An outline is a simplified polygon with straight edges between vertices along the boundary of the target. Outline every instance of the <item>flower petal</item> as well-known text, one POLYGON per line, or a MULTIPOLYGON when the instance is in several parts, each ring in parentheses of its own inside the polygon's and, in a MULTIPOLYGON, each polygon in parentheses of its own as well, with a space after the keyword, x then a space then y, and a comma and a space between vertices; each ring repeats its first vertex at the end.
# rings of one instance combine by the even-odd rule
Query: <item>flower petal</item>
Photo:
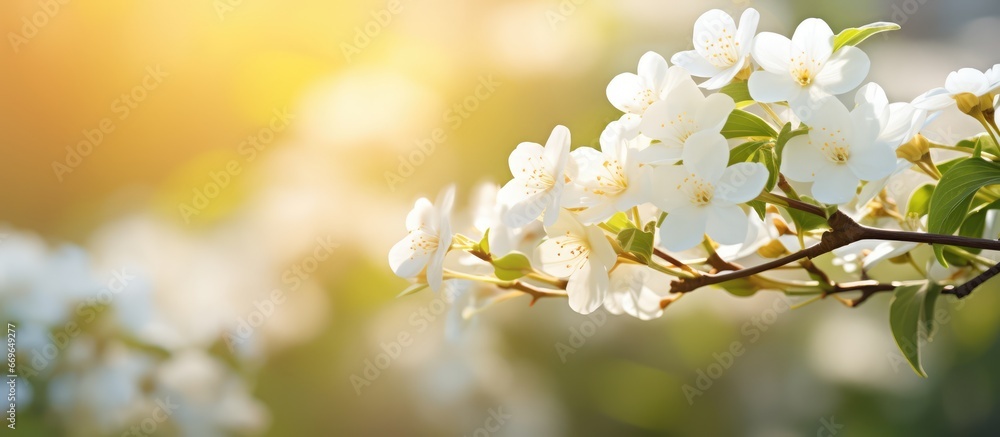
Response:
POLYGON ((608 270, 601 266, 594 265, 584 262, 580 269, 570 276, 566 289, 570 307, 576 312, 582 314, 589 314, 598 309, 605 299, 610 285, 608 270))
POLYGON ((784 147, 781 165, 781 172, 789 179, 800 182, 811 182, 815 180, 817 174, 830 164, 828 160, 822 153, 811 141, 807 135, 800 135, 789 140, 784 147))
POLYGON ((739 26, 737 32, 736 43, 738 44, 740 53, 745 54, 750 53, 755 35, 757 30, 760 16, 759 12, 753 8, 747 8, 740 17, 739 26))
POLYGON ((547 172, 555 179, 561 178, 565 169, 569 156, 571 141, 570 133, 569 129, 561 125, 557 125, 551 133, 546 143, 543 154, 547 172))
POLYGON ((980 97, 991 89, 989 80, 983 72, 972 68, 963 68, 959 70, 951 73, 946 77, 945 88, 953 95, 963 93, 970 93, 980 97))
POLYGON ((405 278, 411 278, 417 276, 428 264, 436 247, 437 236, 420 230, 409 232, 401 241, 399 241, 389 250, 388 260, 392 271, 398 276, 405 278), (427 246, 428 243, 433 243, 433 246, 427 246))
POLYGON ((707 224, 707 208, 689 204, 669 212, 661 225, 659 233, 662 245, 670 251, 681 251, 689 249, 702 242, 707 224))
POLYGON ((653 185, 656 194, 653 197, 651 201, 659 209, 664 212, 670 213, 680 208, 691 205, 690 200, 684 196, 680 195, 680 191, 690 173, 688 169, 681 165, 667 165, 654 168, 652 173, 653 185))
POLYGON ((621 73, 614 77, 609 84, 606 90, 606 94, 611 104, 616 108, 623 112, 641 115, 648 105, 644 98, 646 89, 640 77, 633 73, 621 73))
POLYGON ((830 94, 837 95, 845 93, 859 86, 867 76, 870 68, 870 59, 864 52, 855 47, 848 46, 840 49, 825 63, 814 79, 814 84, 830 94))
POLYGON ((735 205, 713 205, 707 208, 707 219, 706 232, 711 238, 719 243, 729 245, 742 243, 745 239, 749 228, 749 221, 746 213, 739 207, 735 205))
POLYGON ((763 103, 771 103, 783 101, 791 101, 802 92, 802 86, 797 83, 790 75, 788 71, 782 72, 756 71, 750 77, 748 83, 749 92, 752 98, 757 101, 763 103))
POLYGON ((521 142, 510 154, 508 160, 509 168, 514 178, 529 178, 542 173, 546 172, 544 156, 545 150, 540 144, 529 142, 521 142))
POLYGON ((791 39, 793 49, 801 50, 805 54, 807 58, 812 59, 821 64, 829 58, 832 52, 833 46, 834 33, 829 26, 824 20, 816 18, 809 18, 800 23, 795 30, 791 39))
POLYGON ((769 172, 764 164, 745 162, 735 164, 727 168, 721 177, 716 187, 714 195, 717 203, 730 205, 745 203, 759 196, 763 190, 769 177, 769 172))
POLYGON ((687 169, 699 177, 710 183, 715 183, 721 177, 727 166, 729 158, 729 147, 725 139, 721 134, 708 131, 701 131, 693 134, 686 140, 682 155, 684 165, 687 169))
POLYGON ((746 64, 745 57, 743 62, 739 62, 728 68, 721 71, 699 85, 702 89, 715 90, 721 88, 729 84, 733 79, 743 68, 746 64))
POLYGON ((414 231, 420 229, 427 232, 436 233, 438 223, 436 211, 430 201, 426 198, 420 198, 415 203, 413 208, 408 214, 406 218, 406 231, 414 231))
POLYGON ((683 68, 688 71, 691 75, 699 77, 711 77, 724 70, 715 67, 710 63, 695 50, 691 50, 676 53, 671 58, 672 63, 683 68))
POLYGON ((754 37, 751 52, 754 59, 766 72, 789 76, 790 81, 791 40, 784 36, 770 32, 763 32, 754 37))
POLYGON ((913 106, 919 109, 929 111, 939 111, 955 105, 955 101, 950 92, 944 88, 936 88, 926 92, 915 98, 912 102, 913 106))
POLYGON ((812 187, 812 193, 814 198, 820 202, 828 204, 843 204, 852 200, 857 192, 857 187, 860 181, 848 165, 830 165, 816 175, 816 179, 812 187))
POLYGON ((657 94, 661 91, 667 77, 668 69, 668 65, 665 59, 657 53, 649 51, 640 58, 637 71, 639 77, 642 81, 646 88, 657 94))
POLYGON ((885 177, 891 174, 896 167, 897 158, 894 150, 885 143, 876 141, 868 144, 858 144, 852 145, 847 164, 856 176, 862 180, 869 181, 877 180, 885 177))
POLYGON ((732 112, 735 108, 735 103, 732 97, 722 93, 716 93, 705 98, 695 116, 696 123, 701 130, 715 132, 720 132, 732 112))

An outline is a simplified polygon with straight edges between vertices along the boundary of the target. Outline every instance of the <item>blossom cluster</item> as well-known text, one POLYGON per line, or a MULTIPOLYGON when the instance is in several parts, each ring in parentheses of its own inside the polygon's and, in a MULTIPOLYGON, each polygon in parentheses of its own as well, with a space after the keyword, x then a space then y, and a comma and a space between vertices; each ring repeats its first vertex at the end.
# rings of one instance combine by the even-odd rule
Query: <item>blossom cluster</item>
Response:
MULTIPOLYGON (((682 296, 671 284, 741 269, 738 263, 777 258, 820 242, 836 213, 875 227, 913 232, 935 231, 944 201, 935 201, 928 221, 927 190, 887 190, 904 174, 917 174, 929 181, 930 191, 948 181, 946 164, 935 165, 930 148, 946 149, 992 165, 1000 154, 996 144, 995 100, 1000 87, 1000 63, 984 72, 964 67, 948 76, 944 87, 933 89, 909 102, 890 102, 881 86, 865 82, 872 62, 857 45, 873 34, 900 28, 893 23, 876 23, 835 33, 823 19, 811 18, 800 23, 790 37, 758 30, 759 12, 747 8, 738 21, 719 9, 706 12, 693 25, 693 49, 666 58, 651 51, 639 58, 637 70, 616 75, 607 86, 607 98, 623 115, 603 128, 598 147, 573 147, 569 128, 557 125, 544 143, 524 142, 512 149, 508 164, 513 178, 500 187, 488 185, 481 189, 469 227, 453 215, 455 187, 446 188, 434 203, 422 197, 406 218, 407 236, 389 251, 389 265, 396 274, 416 281, 404 294, 428 287, 439 292, 448 282, 462 283, 471 297, 462 312, 468 316, 482 307, 510 296, 565 297, 573 310, 586 315, 600 308, 645 319, 659 317, 667 305, 682 296), (942 111, 956 109, 981 121, 987 133, 956 145, 937 144, 920 134, 942 111), (818 222, 805 216, 795 203, 824 213, 818 222)), ((832 252, 832 265, 868 280, 868 272, 883 260, 909 262, 923 281, 960 281, 981 273, 989 257, 950 247, 934 256, 921 252, 919 242, 857 242, 832 252)), ((825 296, 837 287, 813 262, 798 263, 799 276, 757 274, 715 284, 739 296, 769 290, 825 296)), ((996 240, 997 193, 987 183, 960 215, 983 213, 982 223, 961 235, 996 240)), ((958 228, 938 232, 954 234, 958 228)))

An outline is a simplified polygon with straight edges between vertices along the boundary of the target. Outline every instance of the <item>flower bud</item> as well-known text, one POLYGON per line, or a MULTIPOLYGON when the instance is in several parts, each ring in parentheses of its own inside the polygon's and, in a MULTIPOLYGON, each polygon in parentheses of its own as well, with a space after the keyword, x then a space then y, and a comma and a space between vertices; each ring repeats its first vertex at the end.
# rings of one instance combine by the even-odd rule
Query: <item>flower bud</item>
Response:
POLYGON ((764 258, 768 259, 772 259, 777 258, 787 253, 787 251, 783 244, 778 240, 771 240, 769 243, 761 247, 757 251, 758 255, 764 258))
POLYGON ((916 163, 921 161, 925 155, 929 153, 930 146, 926 137, 919 133, 909 141, 899 147, 896 151, 897 157, 916 163))
POLYGON ((958 107, 963 113, 970 114, 980 111, 980 98, 972 93, 961 93, 961 94, 954 96, 958 107))

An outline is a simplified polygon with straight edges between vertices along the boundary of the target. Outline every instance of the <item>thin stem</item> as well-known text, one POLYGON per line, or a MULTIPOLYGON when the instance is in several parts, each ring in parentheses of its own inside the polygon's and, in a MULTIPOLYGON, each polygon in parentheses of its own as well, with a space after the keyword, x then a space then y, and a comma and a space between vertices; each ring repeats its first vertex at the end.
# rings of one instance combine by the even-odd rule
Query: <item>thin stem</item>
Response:
POLYGON ((827 216, 825 211, 820 207, 797 200, 781 196, 776 194, 764 192, 760 194, 756 199, 759 200, 778 205, 799 210, 811 214, 826 218, 827 216))
MULTIPOLYGON (((935 143, 930 143, 930 148, 938 149, 947 150, 971 154, 975 153, 973 148, 956 146, 951 146, 935 143)), ((982 152, 982 156, 992 161, 996 161, 1000 160, 1000 158, 990 153, 982 152)))
POLYGON ((657 248, 654 248, 654 255, 683 270, 696 277, 702 274, 696 270, 692 268, 687 264, 675 258, 663 251, 657 248))
POLYGON ((764 103, 760 103, 759 105, 771 118, 771 119, 777 124, 779 131, 784 124, 779 117, 768 104, 764 103))
POLYGON ((638 206, 633 206, 631 210, 633 221, 635 225, 638 229, 642 229, 643 227, 640 216, 638 206))

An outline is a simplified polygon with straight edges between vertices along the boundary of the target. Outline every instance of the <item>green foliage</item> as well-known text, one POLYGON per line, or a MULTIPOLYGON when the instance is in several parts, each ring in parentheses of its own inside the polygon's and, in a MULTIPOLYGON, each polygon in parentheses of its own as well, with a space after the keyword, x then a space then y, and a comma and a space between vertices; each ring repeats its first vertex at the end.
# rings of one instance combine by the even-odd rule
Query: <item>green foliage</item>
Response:
POLYGON ((653 249, 653 233, 644 231, 634 228, 623 229, 618 235, 617 240, 623 250, 633 254, 648 265, 652 257, 653 249))
POLYGON ((743 297, 749 297, 754 295, 760 288, 747 278, 738 279, 727 281, 717 285, 734 296, 743 297))
POLYGON ((635 227, 634 223, 632 222, 624 212, 619 212, 615 214, 608 220, 605 223, 613 232, 618 233, 626 229, 634 229, 635 227))
MULTIPOLYGON (((786 208, 788 213, 800 234, 808 231, 820 229, 825 229, 829 228, 829 224, 825 218, 821 217, 792 208, 786 208)), ((810 197, 801 195, 800 200, 806 203, 812 204, 823 208, 824 206, 810 197)))
POLYGON ((748 137, 766 137, 775 138, 777 133, 772 126, 760 117, 749 112, 739 109, 735 109, 730 115, 721 132, 726 139, 748 137))
POLYGON ((507 281, 515 280, 524 276, 531 271, 531 264, 529 259, 524 254, 514 251, 501 258, 492 261, 497 278, 507 281))
POLYGON ((748 89, 748 82, 744 81, 733 81, 733 82, 721 88, 719 92, 728 95, 734 99, 738 109, 752 104, 754 100, 751 96, 748 89))
POLYGON ((919 217, 927 214, 929 210, 929 205, 931 197, 935 189, 936 185, 931 183, 927 183, 916 189, 911 195, 907 205, 907 214, 914 214, 919 217))
POLYGON ((891 22, 876 22, 857 28, 849 28, 845 29, 835 36, 834 41, 834 52, 845 46, 856 46, 871 36, 883 32, 901 29, 899 25, 891 22))
POLYGON ((933 329, 933 318, 934 304, 943 287, 931 281, 921 284, 902 286, 895 289, 890 304, 890 325, 893 336, 903 355, 916 373, 923 378, 927 376, 920 362, 919 347, 921 321, 929 334, 933 329))
POLYGON ((788 141, 794 137, 808 133, 809 128, 804 126, 794 130, 791 129, 791 123, 786 123, 782 128, 777 137, 775 148, 776 153, 779 158, 782 156, 783 150, 788 141))
MULTIPOLYGON (((969 211, 976 193, 983 187, 991 185, 1000 184, 1000 164, 993 163, 979 159, 967 159, 952 166, 945 172, 930 199, 928 217, 928 230, 932 233, 947 235, 951 235, 960 229, 969 211)), ((935 244, 935 253, 942 265, 949 266, 944 256, 943 247, 935 244)))

